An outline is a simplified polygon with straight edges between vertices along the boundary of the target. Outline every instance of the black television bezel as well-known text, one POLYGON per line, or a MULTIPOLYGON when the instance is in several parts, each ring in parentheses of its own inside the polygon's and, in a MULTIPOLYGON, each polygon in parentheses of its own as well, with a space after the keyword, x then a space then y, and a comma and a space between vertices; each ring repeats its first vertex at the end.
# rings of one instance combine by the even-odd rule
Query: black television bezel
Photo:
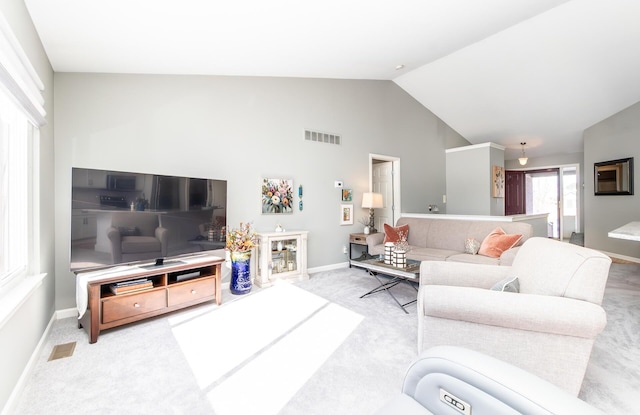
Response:
MULTIPOLYGON (((107 263, 103 261, 86 261, 92 264, 85 266, 77 266, 84 261, 74 258, 74 228, 73 214, 78 208, 74 206, 74 192, 76 188, 86 192, 103 193, 109 194, 115 192, 133 195, 140 192, 140 189, 114 189, 108 178, 112 176, 134 178, 142 175, 151 176, 152 181, 159 177, 198 182, 210 180, 224 182, 225 193, 223 198, 225 206, 201 206, 199 201, 205 196, 199 195, 195 197, 189 193, 182 196, 183 209, 173 211, 183 214, 193 211, 201 216, 214 215, 217 209, 221 209, 225 220, 224 225, 226 229, 226 205, 227 197, 226 186, 227 180, 218 178, 197 176, 192 176, 123 170, 72 166, 71 171, 70 197, 71 201, 69 213, 70 217, 69 238, 69 268, 71 272, 77 274, 82 272, 104 270, 122 265, 135 266, 150 264, 155 266, 157 259, 164 259, 165 263, 182 258, 211 253, 209 251, 223 249, 219 247, 213 248, 193 248, 193 252, 170 252, 165 258, 148 258, 137 260, 129 260, 116 263, 107 263), (84 186, 74 186, 74 175, 79 174, 76 170, 92 171, 96 174, 105 176, 105 183, 96 187, 84 186)), ((80 210, 92 211, 98 208, 97 200, 93 207, 80 208, 80 210)), ((146 195, 151 204, 153 195, 146 195)), ((185 237, 183 242, 194 241, 185 237)), ((130 207, 126 209, 119 209, 119 211, 130 211, 130 207)), ((197 187, 201 190, 202 184, 197 187)))

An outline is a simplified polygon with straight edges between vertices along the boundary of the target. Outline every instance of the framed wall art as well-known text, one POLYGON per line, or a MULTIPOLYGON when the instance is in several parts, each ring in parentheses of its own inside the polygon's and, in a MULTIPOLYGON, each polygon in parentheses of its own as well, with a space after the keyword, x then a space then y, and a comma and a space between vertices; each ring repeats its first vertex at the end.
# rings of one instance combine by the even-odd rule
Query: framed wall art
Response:
POLYGON ((342 201, 345 202, 351 202, 352 200, 352 189, 343 189, 341 193, 342 193, 342 201))
POLYGON ((341 212, 340 225, 352 225, 354 222, 353 213, 353 204, 341 204, 340 208, 341 212))
POLYGON ((293 180, 289 179, 263 179, 261 190, 261 198, 262 214, 279 214, 292 213, 293 209, 292 205, 293 201, 293 180))
POLYGON ((504 167, 500 166, 492 166, 492 196, 495 198, 505 198, 505 180, 504 167))

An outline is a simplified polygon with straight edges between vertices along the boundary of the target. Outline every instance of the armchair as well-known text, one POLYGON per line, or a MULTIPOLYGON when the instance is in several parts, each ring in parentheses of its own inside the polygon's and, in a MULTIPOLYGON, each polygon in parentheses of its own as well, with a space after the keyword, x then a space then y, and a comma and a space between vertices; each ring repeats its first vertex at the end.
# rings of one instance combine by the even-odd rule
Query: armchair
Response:
POLYGON ((443 415, 447 414, 454 415, 468 414, 481 415, 514 415, 525 414, 548 415, 604 415, 604 413, 554 385, 532 374, 498 359, 464 348, 449 346, 438 346, 423 352, 410 366, 405 376, 402 391, 374 414, 379 415, 394 415, 398 414, 411 415, 443 415))
POLYGON ((107 230, 107 235, 111 245, 112 261, 114 264, 118 263, 163 257, 167 257, 168 237, 167 229, 159 226, 159 222, 158 215, 150 212, 135 212, 119 212, 113 214, 111 226, 107 230))
POLYGON ((606 314, 601 305, 611 259, 597 251, 566 243, 538 237, 527 240, 519 250, 511 266, 478 265, 463 263, 423 261, 421 265, 421 277, 418 295, 418 351, 438 345, 452 345, 466 347, 508 362, 553 383, 574 395, 579 393, 595 338, 606 327, 606 314), (489 289, 499 281, 517 276, 520 288, 518 293, 496 291, 489 289))

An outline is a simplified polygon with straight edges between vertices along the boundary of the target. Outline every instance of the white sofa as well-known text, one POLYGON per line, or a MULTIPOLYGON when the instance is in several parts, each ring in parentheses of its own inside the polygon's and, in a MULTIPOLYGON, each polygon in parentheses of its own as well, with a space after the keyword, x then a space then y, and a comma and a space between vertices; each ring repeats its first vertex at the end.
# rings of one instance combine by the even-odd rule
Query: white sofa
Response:
MULTIPOLYGON (((530 224, 523 222, 510 222, 454 219, 441 219, 402 217, 397 220, 396 226, 409 225, 408 240, 410 248, 407 254, 407 258, 421 261, 445 261, 464 262, 477 264, 508 265, 512 263, 518 249, 517 247, 533 236, 533 228, 530 224), (474 255, 465 253, 465 242, 466 238, 472 238, 481 243, 485 237, 498 227, 502 228, 507 234, 521 234, 522 238, 516 247, 505 251, 499 258, 495 258, 478 254, 474 255)), ((368 253, 372 255, 384 254, 384 231, 367 236, 368 253)))

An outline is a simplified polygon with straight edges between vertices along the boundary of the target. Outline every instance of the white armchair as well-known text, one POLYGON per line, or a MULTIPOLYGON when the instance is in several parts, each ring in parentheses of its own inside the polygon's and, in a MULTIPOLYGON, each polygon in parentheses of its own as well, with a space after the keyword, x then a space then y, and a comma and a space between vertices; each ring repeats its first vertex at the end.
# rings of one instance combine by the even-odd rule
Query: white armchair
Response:
POLYGON ((131 212, 117 212, 112 215, 112 226, 107 229, 107 235, 111 245, 112 262, 115 264, 125 262, 153 259, 167 256, 168 246, 168 233, 167 229, 159 225, 158 215, 150 212, 142 212, 135 211, 131 212))
POLYGON ((421 263, 421 278, 418 296, 418 351, 440 345, 462 346, 487 354, 515 365, 559 386, 575 396, 579 392, 595 338, 606 327, 606 314, 601 305, 611 260, 597 251, 545 238, 531 238, 519 249, 512 266, 479 265, 447 262, 425 261, 421 263), (507 277, 518 277, 520 287, 519 294, 490 290, 493 285, 507 277))

